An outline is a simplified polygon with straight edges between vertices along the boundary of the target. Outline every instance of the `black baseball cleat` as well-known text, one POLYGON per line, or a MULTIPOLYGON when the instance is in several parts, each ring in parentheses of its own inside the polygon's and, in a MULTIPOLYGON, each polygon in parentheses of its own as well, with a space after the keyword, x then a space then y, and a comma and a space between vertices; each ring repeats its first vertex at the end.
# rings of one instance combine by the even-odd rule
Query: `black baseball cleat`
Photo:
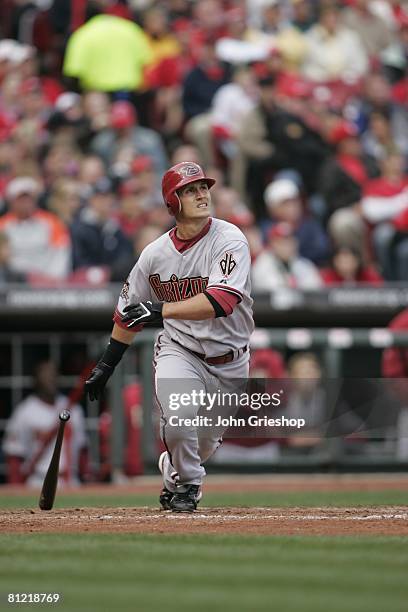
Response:
POLYGON ((164 486, 160 493, 159 497, 159 501, 162 509, 165 510, 170 510, 171 508, 171 501, 174 495, 174 493, 169 490, 165 487, 164 486))
POLYGON ((194 512, 202 496, 201 489, 199 485, 190 484, 192 485, 186 485, 186 490, 183 492, 178 492, 174 493, 170 502, 170 509, 174 512, 194 512))

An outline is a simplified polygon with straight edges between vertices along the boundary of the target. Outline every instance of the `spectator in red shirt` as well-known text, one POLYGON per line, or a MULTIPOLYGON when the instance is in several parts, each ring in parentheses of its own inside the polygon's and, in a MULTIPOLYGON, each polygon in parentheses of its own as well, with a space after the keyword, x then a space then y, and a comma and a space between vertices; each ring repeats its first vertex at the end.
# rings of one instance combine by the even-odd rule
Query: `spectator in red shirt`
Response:
MULTIPOLYGON (((397 82, 392 89, 392 100, 401 105, 408 105, 408 77, 405 77, 397 82)), ((408 33, 408 27, 407 30, 408 33)))
POLYGON ((376 168, 371 159, 367 158, 363 153, 357 130, 354 124, 341 120, 335 124, 328 134, 328 139, 334 150, 334 155, 326 159, 322 167, 319 179, 319 191, 323 196, 326 203, 326 213, 327 217, 339 209, 351 206, 359 202, 362 194, 362 189, 369 177, 375 175, 376 168))
POLYGON ((404 169, 405 161, 402 155, 398 153, 393 153, 383 160, 381 164, 381 174, 378 178, 368 181, 365 187, 362 203, 362 209, 363 217, 371 224, 377 224, 393 220, 408 207, 408 175, 404 169))
POLYGON ((180 103, 181 93, 181 83, 186 70, 193 66, 186 67, 185 60, 182 56, 184 49, 170 25, 168 14, 165 7, 156 4, 145 11, 142 16, 142 27, 147 37, 152 55, 152 61, 146 69, 145 74, 146 84, 149 89, 152 101, 151 108, 148 114, 149 120, 149 127, 156 129, 164 136, 172 137, 179 133, 182 122, 182 111, 180 103))
POLYGON ((202 46, 199 64, 189 72, 183 84, 182 102, 184 117, 186 122, 185 129, 185 136, 188 141, 196 146, 199 150, 205 166, 209 167, 214 165, 214 151, 212 138, 210 109, 215 94, 219 88, 230 80, 230 72, 217 58, 215 50, 215 41, 209 37, 202 46))
MULTIPOLYGON (((382 359, 382 375, 387 378, 404 378, 408 379, 408 348, 396 347, 390 347, 384 351, 382 359)), ((390 330, 395 331, 401 330, 408 331, 408 307, 392 319, 388 326, 390 330)), ((402 397, 406 402, 408 395, 408 380, 404 382, 405 391, 402 397)))
POLYGON ((408 176, 404 169, 405 160, 401 154, 393 153, 381 162, 381 174, 379 178, 371 180, 366 185, 361 206, 362 217, 373 227, 372 238, 374 250, 384 275, 389 280, 402 280, 407 279, 408 270, 405 266, 404 262, 408 254, 403 243, 408 231, 408 220, 407 216, 408 204, 408 176), (391 261, 394 256, 395 261, 391 261), (399 232, 401 236, 397 236, 399 232))
POLYGON ((364 265, 361 254, 357 251, 349 247, 339 247, 335 252, 332 258, 332 263, 331 267, 321 270, 321 276, 325 285, 329 286, 334 285, 350 285, 359 284, 382 285, 384 280, 373 267, 364 265))
POLYGON ((140 125, 138 115, 135 108, 130 102, 124 100, 113 102, 111 109, 110 127, 99 132, 90 143, 90 148, 94 153, 102 158, 107 165, 112 164, 119 149, 124 146, 132 150, 135 156, 138 155, 148 156, 152 158, 155 170, 158 175, 163 173, 167 165, 167 156, 161 135, 154 130, 144 127, 140 125))
POLYGON ((319 185, 319 192, 323 195, 326 205, 326 212, 329 232, 336 247, 346 245, 354 249, 366 251, 368 241, 367 230, 360 214, 360 203, 364 187, 370 176, 374 176, 376 172, 376 167, 368 156, 364 155, 356 127, 352 124, 341 120, 333 128, 329 135, 329 139, 335 150, 335 155, 326 159, 321 171, 319 185))
POLYGON ((260 348, 253 351, 250 362, 250 374, 252 378, 283 379, 287 377, 287 373, 285 363, 282 354, 274 349, 264 348, 260 348))

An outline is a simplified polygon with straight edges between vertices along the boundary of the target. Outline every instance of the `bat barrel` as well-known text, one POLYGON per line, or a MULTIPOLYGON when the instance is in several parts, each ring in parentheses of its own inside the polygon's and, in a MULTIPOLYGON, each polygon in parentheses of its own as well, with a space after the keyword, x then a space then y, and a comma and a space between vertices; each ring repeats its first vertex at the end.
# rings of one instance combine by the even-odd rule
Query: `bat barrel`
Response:
POLYGON ((53 453, 43 484, 39 501, 39 506, 41 510, 51 510, 54 502, 58 481, 60 456, 64 433, 65 426, 70 417, 70 413, 69 409, 74 403, 78 402, 83 392, 84 383, 94 366, 87 365, 83 370, 76 385, 69 395, 67 402, 66 409, 59 414, 59 424, 57 436, 53 453))

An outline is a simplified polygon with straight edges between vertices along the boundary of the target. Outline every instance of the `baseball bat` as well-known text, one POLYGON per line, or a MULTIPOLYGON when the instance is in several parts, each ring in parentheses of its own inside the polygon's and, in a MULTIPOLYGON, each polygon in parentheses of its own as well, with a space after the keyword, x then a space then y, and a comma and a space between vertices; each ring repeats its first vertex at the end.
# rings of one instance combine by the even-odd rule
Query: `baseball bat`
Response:
POLYGON ((43 484, 39 501, 39 506, 41 510, 51 510, 53 506, 55 497, 58 479, 61 450, 63 441, 65 426, 70 417, 70 414, 68 410, 64 410, 59 415, 59 425, 53 453, 43 484))
POLYGON ((41 510, 51 510, 53 506, 55 498, 58 480, 61 450, 63 441, 65 426, 70 418, 70 413, 69 408, 74 404, 79 401, 83 391, 85 381, 93 369, 93 365, 91 366, 87 365, 83 370, 76 385, 69 395, 66 407, 59 415, 59 424, 53 453, 42 487, 39 500, 39 506, 41 510))

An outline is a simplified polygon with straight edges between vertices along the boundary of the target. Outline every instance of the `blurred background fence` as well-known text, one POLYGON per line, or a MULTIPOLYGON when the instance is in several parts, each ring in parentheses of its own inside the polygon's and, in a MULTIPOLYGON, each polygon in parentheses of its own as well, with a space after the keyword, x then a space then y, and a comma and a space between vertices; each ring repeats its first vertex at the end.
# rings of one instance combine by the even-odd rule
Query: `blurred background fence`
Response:
MULTIPOLYGON (((313 295, 294 290, 261 296, 255 301, 255 314, 258 325, 251 339, 251 352, 272 348, 280 353, 285 362, 297 353, 313 353, 321 366, 322 380, 343 382, 356 386, 360 381, 380 379, 382 351, 392 346, 408 347, 408 331, 393 331, 385 326, 390 317, 404 305, 408 294, 406 289, 397 286, 387 290, 387 299, 383 299, 381 289, 341 289, 342 302, 335 290, 313 295), (290 322, 291 306, 296 312, 297 326, 281 324, 282 314, 290 322), (318 311, 319 303, 326 303, 324 322, 318 311), (275 306, 279 303, 285 306, 284 312, 275 306), (365 314, 366 326, 361 324, 365 314)), ((0 317, 3 323, 0 341, 0 436, 12 411, 30 392, 33 384, 32 371, 38 361, 49 358, 60 367, 59 385, 62 392, 69 392, 75 385, 82 370, 97 360, 109 336, 112 309, 119 287, 110 286, 103 289, 36 290, 24 288, 11 288, 3 296, 0 317)), ((133 345, 115 371, 104 398, 99 403, 82 399, 89 442, 91 472, 95 478, 110 479, 125 474, 132 476, 153 470, 160 448, 158 437, 158 413, 154 406, 152 370, 153 344, 157 329, 146 329, 135 336, 133 345)), ((272 439, 258 440, 258 445, 239 445, 236 440, 229 439, 210 469, 252 470, 367 469, 406 469, 407 457, 401 445, 405 436, 401 419, 390 406, 395 400, 377 393, 370 402, 375 402, 378 395, 381 411, 395 415, 386 420, 387 427, 378 435, 347 436, 329 436, 316 444, 287 444, 272 439)), ((1 479, 5 479, 5 464, 2 456, 1 479)))
MULTIPOLYGON (((55 419, 55 366, 61 392, 70 392, 81 374, 98 358, 109 335, 120 286, 146 246, 174 225, 161 198, 161 178, 168 167, 186 159, 199 163, 216 182, 212 190, 213 216, 239 226, 249 243, 256 330, 252 340, 252 377, 287 378, 296 387, 297 399, 284 406, 288 412, 311 410, 310 392, 318 393, 321 415, 331 407, 338 389, 344 388, 352 417, 342 431, 318 431, 316 436, 224 442, 210 469, 285 469, 402 468, 408 455, 404 435, 405 384, 387 384, 386 378, 408 378, 408 349, 390 349, 393 342, 405 347, 408 318, 408 24, 406 1, 265 0, 0 0, 0 442, 0 482, 5 479, 7 460, 9 482, 30 484, 26 468, 37 483, 43 480, 51 445, 43 445, 55 419), (377 416, 384 420, 375 438, 373 424, 377 416), (315 387, 292 382, 315 378, 315 387), (36 470, 29 464, 41 450, 36 470), (41 430, 37 414, 45 417, 41 430)), ((154 329, 138 335, 99 403, 82 401, 90 449, 89 471, 82 410, 76 410, 76 460, 65 475, 100 481, 141 474, 152 468, 160 449, 152 410, 151 359, 154 329)))

